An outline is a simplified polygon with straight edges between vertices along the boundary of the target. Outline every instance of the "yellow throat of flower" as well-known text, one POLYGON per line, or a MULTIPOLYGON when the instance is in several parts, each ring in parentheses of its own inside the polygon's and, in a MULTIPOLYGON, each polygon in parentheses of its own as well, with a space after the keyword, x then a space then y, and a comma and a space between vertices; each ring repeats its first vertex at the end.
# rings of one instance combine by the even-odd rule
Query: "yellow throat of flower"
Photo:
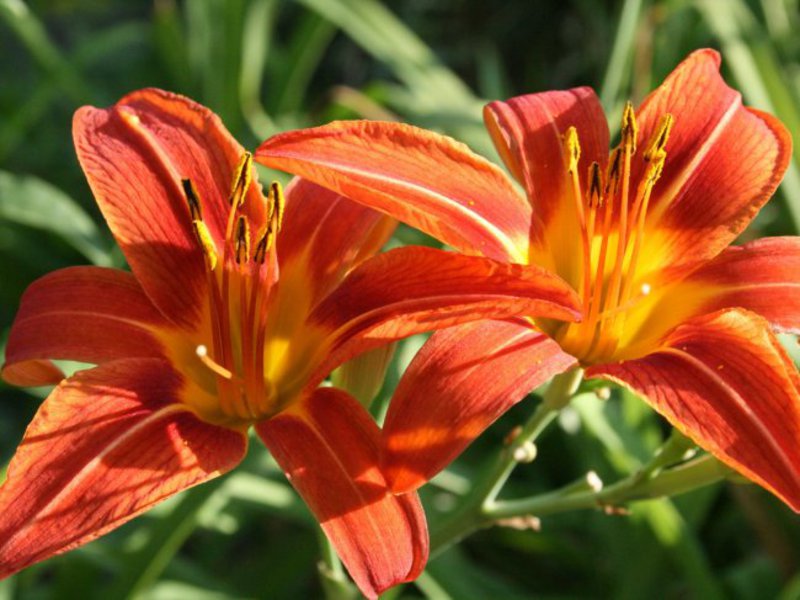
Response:
POLYGON ((243 210, 252 180, 252 156, 245 152, 236 168, 229 197, 230 208, 221 253, 203 219, 202 200, 192 181, 186 178, 182 182, 196 238, 204 256, 207 276, 209 317, 204 337, 209 341, 195 347, 195 357, 185 357, 183 362, 195 381, 209 394, 207 398, 186 398, 203 420, 233 424, 248 424, 272 415, 279 410, 276 391, 265 375, 265 343, 270 295, 277 276, 277 259, 275 255, 275 239, 281 227, 284 207, 283 193, 279 183, 273 182, 269 187, 264 223, 251 223, 243 210))
POLYGON ((605 174, 595 161, 589 166, 586 189, 582 189, 578 168, 581 151, 577 130, 571 126, 563 135, 565 169, 571 184, 571 193, 579 228, 578 254, 575 258, 579 263, 577 285, 583 304, 583 322, 574 324, 547 324, 543 327, 570 353, 587 365, 612 359, 621 349, 627 318, 651 292, 651 284, 643 280, 640 271, 646 219, 653 189, 662 172, 666 158, 665 148, 674 120, 671 114, 664 115, 641 156, 646 166, 635 190, 631 189, 631 162, 636 158, 638 129, 632 105, 628 102, 623 113, 620 145, 611 152, 605 174))

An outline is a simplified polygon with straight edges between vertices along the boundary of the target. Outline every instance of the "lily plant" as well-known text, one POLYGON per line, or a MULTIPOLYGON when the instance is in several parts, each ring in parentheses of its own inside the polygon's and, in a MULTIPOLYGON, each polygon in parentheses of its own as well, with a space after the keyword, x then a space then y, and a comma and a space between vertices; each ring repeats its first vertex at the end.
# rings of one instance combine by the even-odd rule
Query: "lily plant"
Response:
POLYGON ((364 407, 343 389, 320 386, 332 369, 363 352, 415 333, 491 316, 533 315, 564 323, 579 316, 579 299, 569 286, 543 269, 415 246, 379 253, 396 221, 303 179, 295 179, 284 192, 275 182, 263 193, 250 155, 231 136, 211 111, 181 96, 151 89, 131 93, 109 109, 82 107, 74 117, 74 147, 98 204, 132 271, 82 266, 55 271, 29 286, 10 332, 2 375, 7 382, 27 386, 57 384, 29 425, 0 489, 0 576, 7 576, 34 563, 90 541, 180 491, 231 470, 244 458, 252 428, 313 512, 361 591, 369 597, 420 574, 429 553, 426 521, 417 494, 392 494, 380 464, 380 429, 364 407), (66 378, 54 360, 70 360, 97 365, 66 378))
MULTIPOLYGON (((397 493, 414 491, 448 464, 497 417, 539 385, 556 376, 562 382, 548 398, 551 412, 567 403, 576 373, 617 383, 635 392, 686 436, 728 466, 774 493, 796 511, 800 509, 800 376, 774 331, 800 333, 800 238, 776 237, 730 246, 776 190, 791 157, 791 136, 777 118, 743 105, 741 97, 719 75, 720 56, 711 49, 691 53, 636 109, 629 103, 623 111, 619 141, 609 152, 610 130, 596 94, 588 87, 526 95, 485 106, 484 121, 509 174, 448 137, 400 123, 349 121, 280 134, 261 144, 255 160, 303 177, 419 228, 465 255, 546 270, 562 279, 580 296, 581 318, 578 322, 534 315, 460 325, 434 334, 409 366, 392 400, 384 428, 383 464, 389 487, 397 493)), ((526 431, 535 432, 544 418, 526 431)))

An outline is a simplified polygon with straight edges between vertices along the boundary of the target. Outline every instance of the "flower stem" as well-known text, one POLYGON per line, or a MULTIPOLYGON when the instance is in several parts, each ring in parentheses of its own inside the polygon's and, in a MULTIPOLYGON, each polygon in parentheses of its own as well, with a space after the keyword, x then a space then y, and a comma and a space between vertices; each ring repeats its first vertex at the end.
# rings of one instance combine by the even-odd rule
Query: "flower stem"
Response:
POLYGON ((583 373, 579 367, 554 377, 543 398, 531 417, 522 427, 514 438, 500 453, 479 478, 472 490, 457 509, 431 530, 431 555, 443 550, 479 528, 490 523, 494 519, 488 517, 498 495, 516 466, 528 453, 531 459, 535 450, 532 444, 557 415, 562 408, 567 405, 581 382, 583 373))
POLYGON ((594 489, 575 492, 568 488, 574 489, 573 485, 561 490, 526 499, 501 502, 488 509, 486 517, 491 521, 529 515, 544 516, 574 510, 593 508, 612 508, 631 501, 678 494, 716 482, 727 477, 731 470, 710 455, 705 455, 672 469, 666 470, 651 478, 642 478, 640 471, 599 491, 594 489))
POLYGON ((537 409, 518 434, 487 469, 456 510, 431 529, 431 555, 433 556, 478 529, 502 521, 540 517, 575 510, 598 508, 612 511, 630 501, 676 495, 732 477, 733 471, 711 455, 705 455, 680 463, 695 446, 693 442, 675 430, 650 461, 639 470, 605 488, 595 473, 590 473, 561 489, 528 498, 502 501, 496 499, 514 468, 524 457, 525 451, 570 400, 580 384, 583 372, 578 368, 555 377, 537 409))

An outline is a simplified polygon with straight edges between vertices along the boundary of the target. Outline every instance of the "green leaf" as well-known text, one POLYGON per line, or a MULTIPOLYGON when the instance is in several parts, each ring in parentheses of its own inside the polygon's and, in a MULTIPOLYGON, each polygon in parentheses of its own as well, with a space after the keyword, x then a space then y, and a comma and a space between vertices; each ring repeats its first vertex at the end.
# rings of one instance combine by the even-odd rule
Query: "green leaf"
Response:
POLYGON ((13 223, 38 229, 58 236, 96 265, 107 266, 112 264, 110 245, 108 238, 104 236, 89 215, 71 198, 59 189, 44 181, 32 176, 22 176, 0 171, 0 219, 13 223))

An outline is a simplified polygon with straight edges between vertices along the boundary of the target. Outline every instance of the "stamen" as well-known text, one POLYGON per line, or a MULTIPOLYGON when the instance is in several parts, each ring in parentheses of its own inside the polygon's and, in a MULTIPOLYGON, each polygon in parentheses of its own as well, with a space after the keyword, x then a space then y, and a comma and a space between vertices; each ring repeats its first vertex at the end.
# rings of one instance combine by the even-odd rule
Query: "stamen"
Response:
POLYGON ((672 114, 667 113, 661 117, 658 128, 648 144, 643 156, 644 160, 649 162, 663 153, 671 131, 674 121, 672 114))
POLYGON ((564 149, 567 173, 571 176, 575 206, 581 231, 582 253, 583 260, 582 269, 582 279, 580 292, 584 300, 584 311, 588 312, 589 306, 591 279, 591 249, 583 198, 578 172, 578 165, 581 154, 581 150, 577 130, 572 126, 567 129, 563 137, 564 149))
POLYGON ((643 183, 643 188, 637 200, 633 217, 636 221, 636 227, 633 246, 625 277, 625 281, 621 297, 621 302, 626 303, 630 293, 630 287, 635 278, 641 246, 644 238, 646 216, 653 187, 661 175, 667 154, 662 150, 654 161, 649 164, 643 183))
POLYGON ((272 244, 273 234, 271 224, 267 224, 262 230, 257 239, 258 239, 253 257, 253 261, 259 264, 264 264, 268 252, 272 244))
POLYGON ((196 354, 203 364, 213 372, 224 379, 231 381, 235 379, 233 373, 213 360, 208 354, 208 348, 204 345, 198 345, 196 349, 196 354))
POLYGON ((269 208, 268 215, 268 220, 275 223, 274 232, 276 234, 281 230, 284 211, 285 203, 282 187, 279 182, 273 181, 270 185, 268 196, 268 204, 269 208))
POLYGON ((609 198, 615 195, 618 191, 621 172, 621 159, 622 155, 621 148, 617 147, 611 152, 607 169, 605 192, 606 197, 609 198))
POLYGON ((601 173, 599 164, 595 161, 590 164, 588 174, 589 189, 588 193, 589 197, 588 202, 589 206, 595 208, 599 206, 602 200, 602 188, 601 173))
POLYGON ((232 187, 229 200, 230 204, 240 208, 243 204, 252 179, 252 154, 246 151, 242 156, 235 170, 232 187))
POLYGON ((247 219, 244 215, 240 215, 237 223, 235 243, 235 256, 234 256, 236 263, 240 265, 250 260, 250 237, 249 224, 247 219))
POLYGON ((199 197, 199 195, 191 179, 181 179, 182 186, 189 206, 191 218, 193 220, 197 220, 201 221, 203 220, 201 203, 199 197))
POLYGON ((567 163, 567 172, 570 174, 577 172, 578 163, 580 158, 581 152, 577 131, 575 126, 569 127, 564 135, 564 143, 565 155, 567 163))
POLYGON ((623 113, 621 131, 621 145, 629 149, 631 154, 635 154, 637 149, 638 127, 635 117, 635 112, 632 104, 629 100, 625 106, 623 113))
POLYGON ((195 235, 203 251, 206 263, 206 266, 209 271, 214 271, 218 261, 218 256, 216 247, 212 237, 205 223, 201 220, 193 220, 192 223, 195 235))

